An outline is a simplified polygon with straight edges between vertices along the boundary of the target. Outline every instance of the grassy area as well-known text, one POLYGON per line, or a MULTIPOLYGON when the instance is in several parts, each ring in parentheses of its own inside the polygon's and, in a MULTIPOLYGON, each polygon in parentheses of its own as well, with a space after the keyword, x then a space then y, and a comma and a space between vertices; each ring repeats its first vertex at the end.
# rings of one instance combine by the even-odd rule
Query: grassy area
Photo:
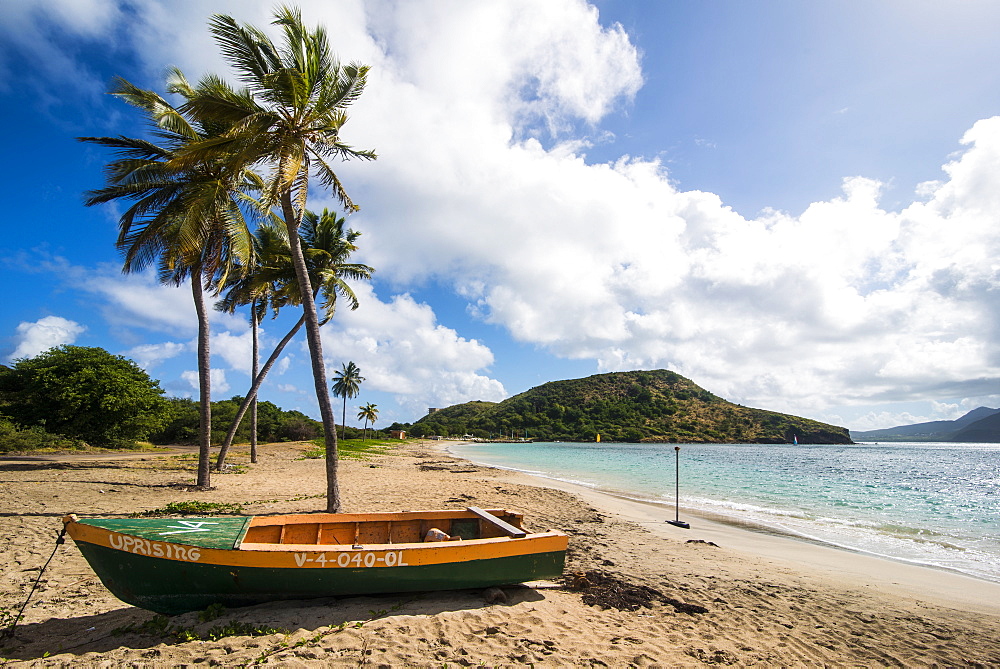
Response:
MULTIPOLYGON (((371 457, 390 454, 400 443, 398 439, 372 439, 367 440, 357 439, 338 440, 338 454, 340 458, 348 459, 365 460, 371 457)), ((310 442, 314 445, 303 452, 303 459, 320 458, 325 457, 325 448, 323 439, 319 438, 310 442)))

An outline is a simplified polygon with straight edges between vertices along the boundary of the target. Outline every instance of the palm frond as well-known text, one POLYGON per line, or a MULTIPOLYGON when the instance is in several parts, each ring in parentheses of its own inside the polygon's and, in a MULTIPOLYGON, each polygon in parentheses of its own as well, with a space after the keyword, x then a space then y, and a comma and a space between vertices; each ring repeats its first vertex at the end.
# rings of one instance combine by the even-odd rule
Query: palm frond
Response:
POLYGON ((318 156, 316 156, 315 167, 318 173, 321 183, 328 188, 331 189, 346 211, 351 212, 359 211, 360 207, 353 202, 336 173, 323 159, 318 156))
POLYGON ((367 84, 367 77, 370 67, 353 61, 348 65, 331 70, 335 75, 324 88, 317 102, 317 106, 323 109, 342 109, 356 102, 362 94, 367 84))
POLYGON ((209 22, 209 28, 224 55, 236 68, 238 77, 251 87, 259 87, 269 72, 280 66, 280 59, 269 37, 259 29, 249 25, 241 25, 231 16, 216 13, 209 22))
POLYGON ((137 159, 143 159, 152 160, 166 157, 170 155, 170 151, 145 140, 121 136, 116 137, 78 137, 77 141, 101 145, 115 150, 115 155, 137 159))
MULTIPOLYGON (((197 137, 197 132, 183 115, 159 95, 153 91, 141 88, 121 77, 114 77, 111 94, 147 112, 149 119, 160 129, 166 132, 165 139, 171 139, 175 136, 189 139, 197 137)), ((174 67, 171 75, 175 80, 180 73, 179 81, 184 81, 183 75, 174 67)), ((171 85, 168 81, 168 91, 173 92, 171 85)))

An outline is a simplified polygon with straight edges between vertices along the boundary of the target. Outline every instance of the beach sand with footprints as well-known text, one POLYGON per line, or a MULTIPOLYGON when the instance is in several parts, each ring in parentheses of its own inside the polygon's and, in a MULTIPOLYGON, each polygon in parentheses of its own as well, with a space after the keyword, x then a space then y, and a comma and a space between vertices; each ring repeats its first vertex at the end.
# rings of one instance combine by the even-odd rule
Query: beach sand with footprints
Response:
MULTIPOLYGON (((868 557, 692 516, 690 531, 666 525, 674 509, 651 506, 568 485, 481 466, 449 456, 435 443, 406 443, 388 454, 341 462, 344 512, 389 511, 466 507, 505 508, 523 512, 528 530, 560 529, 571 535, 565 580, 503 589, 503 596, 465 591, 287 602, 163 618, 120 602, 103 587, 71 541, 59 547, 13 636, 0 640, 0 663, 15 666, 144 666, 277 664, 283 666, 628 666, 1000 666, 1000 586, 941 571, 868 557)), ((6 619, 21 606, 53 548, 63 515, 120 516, 190 500, 239 504, 252 515, 323 510, 324 462, 302 458, 306 443, 262 446, 260 462, 250 466, 243 450, 233 454, 241 473, 214 474, 214 491, 191 492, 195 463, 192 454, 0 460, 0 553, 0 615, 6 619)))

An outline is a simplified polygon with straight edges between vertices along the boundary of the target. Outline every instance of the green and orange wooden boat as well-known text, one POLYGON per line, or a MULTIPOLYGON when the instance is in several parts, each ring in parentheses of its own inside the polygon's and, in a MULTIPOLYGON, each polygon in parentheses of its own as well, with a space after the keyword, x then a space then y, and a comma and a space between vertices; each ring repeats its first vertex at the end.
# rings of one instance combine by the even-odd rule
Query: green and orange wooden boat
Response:
POLYGON ((490 587, 558 577, 563 571, 568 535, 557 531, 529 533, 522 529, 523 515, 505 510, 470 507, 464 510, 350 514, 314 514, 238 517, 81 519, 72 514, 64 518, 66 530, 105 586, 119 599, 145 609, 171 615, 204 608, 212 604, 243 606, 278 600, 490 587))

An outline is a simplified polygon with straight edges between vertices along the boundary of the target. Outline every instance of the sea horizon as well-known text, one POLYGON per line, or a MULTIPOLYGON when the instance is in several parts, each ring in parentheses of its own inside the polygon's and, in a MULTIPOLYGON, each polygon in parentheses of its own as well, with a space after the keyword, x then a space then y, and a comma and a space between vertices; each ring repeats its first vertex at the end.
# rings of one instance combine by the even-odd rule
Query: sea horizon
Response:
POLYGON ((698 514, 763 532, 777 533, 842 549, 956 572, 993 582, 1000 582, 1000 444, 961 444, 930 442, 861 443, 850 445, 738 444, 646 444, 624 443, 537 442, 521 444, 453 444, 448 447, 452 454, 475 462, 584 486, 623 497, 675 508, 675 477, 679 471, 679 511, 681 519, 696 523, 698 514))

